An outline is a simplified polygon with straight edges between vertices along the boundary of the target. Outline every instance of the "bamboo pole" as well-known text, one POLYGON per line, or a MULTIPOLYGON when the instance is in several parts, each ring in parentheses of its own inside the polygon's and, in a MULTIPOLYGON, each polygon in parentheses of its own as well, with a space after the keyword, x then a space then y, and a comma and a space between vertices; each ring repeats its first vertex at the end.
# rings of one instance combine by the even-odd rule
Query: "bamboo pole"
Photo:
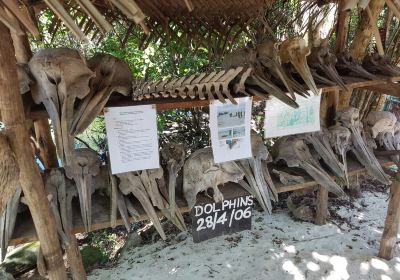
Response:
POLYGON ((55 225, 55 219, 50 209, 41 176, 37 166, 34 160, 34 156, 29 141, 29 136, 25 124, 24 110, 21 96, 19 91, 15 55, 14 49, 10 32, 4 24, 0 23, 0 97, 0 110, 2 113, 2 120, 5 126, 5 131, 10 141, 12 147, 16 155, 20 170, 20 182, 35 225, 36 230, 47 266, 49 278, 53 280, 66 280, 67 278, 62 256, 61 247, 59 242, 55 225))

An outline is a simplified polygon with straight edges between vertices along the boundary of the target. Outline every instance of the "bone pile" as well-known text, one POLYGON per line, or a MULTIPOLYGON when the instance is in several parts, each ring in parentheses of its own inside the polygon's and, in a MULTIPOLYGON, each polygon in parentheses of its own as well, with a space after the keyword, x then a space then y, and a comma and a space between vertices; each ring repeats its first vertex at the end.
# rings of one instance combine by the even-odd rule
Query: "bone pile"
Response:
MULTIPOLYGON (((367 116, 365 120, 365 125, 371 132, 370 134, 375 141, 378 146, 388 151, 393 150, 400 150, 400 123, 398 122, 396 117, 393 113, 389 112, 379 111, 381 112, 371 111, 367 116)), ((391 158, 395 163, 399 163, 399 155, 392 155, 391 158)))
POLYGON ((228 100, 235 104, 234 97, 246 95, 267 99, 270 94, 291 107, 297 108, 296 94, 306 97, 310 95, 310 91, 314 94, 320 94, 316 83, 329 86, 338 86, 347 91, 345 81, 340 77, 344 75, 366 79, 375 79, 375 74, 386 75, 400 75, 399 68, 391 64, 386 57, 373 54, 367 56, 362 65, 356 62, 347 51, 342 53, 338 57, 329 49, 326 39, 310 49, 303 38, 296 37, 280 42, 275 42, 271 40, 265 40, 254 47, 248 47, 236 50, 229 54, 225 55, 223 62, 223 70, 210 73, 203 73, 182 77, 171 78, 159 81, 136 81, 133 85, 133 100, 140 100, 166 98, 173 98, 209 100, 218 100, 224 103, 228 100))
MULTIPOLYGON (((285 162, 288 167, 297 167, 304 170, 316 181, 323 187, 324 187, 329 191, 339 196, 346 196, 343 190, 322 167, 319 162, 319 159, 314 157, 310 152, 310 150, 305 141, 304 136, 298 135, 300 136, 288 136, 280 138, 273 146, 272 151, 274 158, 276 162, 282 161, 285 162)), ((317 153, 319 149, 317 148, 317 153)))
POLYGON ((270 158, 267 148, 264 144, 261 136, 253 132, 251 136, 252 151, 253 157, 249 159, 239 160, 237 164, 245 175, 246 182, 242 180, 238 182, 251 194, 256 198, 262 208, 266 211, 271 214, 272 210, 272 206, 271 201, 278 202, 278 194, 268 170, 267 163, 273 160, 270 158))
MULTIPOLYGON (((340 126, 350 131, 350 139, 351 143, 349 149, 356 157, 360 163, 364 165, 367 170, 369 174, 384 184, 389 185, 391 182, 388 177, 383 170, 379 162, 373 153, 372 149, 368 146, 366 142, 366 138, 363 131, 363 125, 359 117, 359 110, 352 107, 348 107, 342 111, 337 113, 337 119, 340 126)), ((330 131, 333 132, 340 132, 336 128, 336 131, 330 131)), ((344 153, 345 151, 340 152, 344 153)))

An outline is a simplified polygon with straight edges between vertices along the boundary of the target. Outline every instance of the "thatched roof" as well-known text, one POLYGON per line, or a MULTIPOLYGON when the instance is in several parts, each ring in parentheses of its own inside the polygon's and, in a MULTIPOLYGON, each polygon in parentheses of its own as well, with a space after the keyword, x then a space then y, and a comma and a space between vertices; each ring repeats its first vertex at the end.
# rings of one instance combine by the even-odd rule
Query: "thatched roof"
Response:
POLYGON ((192 39, 196 37, 200 40, 210 40, 205 37, 213 35, 223 37, 235 28, 244 29, 246 24, 257 17, 276 1, 274 0, 69 0, 65 1, 55 0, 7 0, 0 4, 0 20, 5 21, 18 32, 27 31, 36 37, 39 37, 36 20, 41 12, 48 9, 55 14, 54 21, 47 30, 51 33, 62 23, 80 40, 91 39, 113 30, 116 22, 125 23, 128 28, 127 37, 132 27, 132 23, 139 24, 148 36, 166 37, 164 35, 179 37, 183 34, 192 39), (7 9, 12 12, 5 17, 1 16, 4 10, 7 14, 7 9), (179 32, 174 33, 172 26, 179 26, 179 32), (19 25, 23 28, 17 28, 14 17, 18 19, 19 25))

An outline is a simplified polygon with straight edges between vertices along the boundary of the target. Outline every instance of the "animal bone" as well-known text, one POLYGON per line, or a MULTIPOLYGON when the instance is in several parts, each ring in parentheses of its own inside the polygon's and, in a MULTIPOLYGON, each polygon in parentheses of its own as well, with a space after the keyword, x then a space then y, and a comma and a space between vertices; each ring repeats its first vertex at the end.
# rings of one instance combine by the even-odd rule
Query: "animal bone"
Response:
POLYGON ((211 148, 205 148, 196 151, 189 156, 184 165, 183 178, 183 189, 184 195, 188 203, 188 207, 191 208, 195 205, 197 193, 201 191, 205 191, 209 188, 212 188, 214 192, 213 197, 215 202, 219 202, 223 200, 223 194, 218 190, 218 185, 228 182, 237 182, 243 178, 244 174, 235 162, 226 162, 215 165, 211 148))
POLYGON ((283 171, 278 171, 280 170, 273 169, 272 172, 278 176, 280 181, 283 185, 288 185, 299 184, 304 183, 304 178, 300 176, 296 176, 283 171))
POLYGON ((371 126, 372 136, 375 140, 379 133, 384 133, 388 132, 392 134, 394 134, 394 130, 397 120, 396 116, 393 113, 384 111, 372 111, 366 116, 365 121, 366 123, 371 126))
POLYGON ((349 186, 348 170, 347 165, 347 153, 350 149, 351 141, 351 133, 349 129, 345 127, 339 125, 335 125, 337 126, 330 127, 328 131, 328 134, 329 142, 336 154, 340 155, 344 169, 345 173, 346 185, 349 186))
POLYGON ((19 185, 19 178, 20 172, 17 160, 14 153, 11 148, 7 137, 4 133, 0 131, 0 215, 4 211, 8 202, 13 195, 17 189, 19 185))
POLYGON ((29 67, 33 76, 38 84, 32 85, 32 97, 37 104, 43 103, 49 115, 53 125, 58 153, 64 164, 71 162, 70 155, 73 145, 73 136, 69 133, 74 116, 74 107, 76 98, 83 99, 90 92, 89 83, 89 79, 93 77, 94 73, 86 66, 86 62, 78 51, 65 48, 60 48, 56 49, 45 49, 38 52, 33 56, 29 63, 29 67))
POLYGON ((278 200, 278 195, 275 187, 268 171, 266 164, 261 164, 266 161, 267 161, 269 153, 266 147, 263 142, 262 137, 252 131, 251 140, 253 158, 236 161, 238 165, 244 173, 249 185, 252 190, 250 193, 254 194, 255 197, 265 211, 271 213, 272 207, 271 200, 276 201, 278 200))
MULTIPOLYGON (((65 205, 59 205, 59 199, 60 195, 59 192, 65 191, 65 178, 63 173, 58 169, 52 169, 49 174, 45 179, 45 188, 49 198, 50 206, 54 215, 56 223, 56 228, 61 241, 64 246, 69 246, 69 233, 71 229, 67 226, 73 221, 64 220, 64 222, 60 213, 62 210, 65 214, 68 208, 72 210, 72 206, 68 207, 65 205)), ((60 202, 64 203, 67 199, 62 199, 60 202)))
POLYGON ((115 175, 121 180, 118 186, 121 192, 125 195, 133 194, 139 201, 147 214, 152 221, 156 229, 159 233, 163 240, 165 240, 166 236, 163 230, 157 215, 140 177, 141 176, 132 172, 128 172, 115 175))
POLYGON ((274 42, 270 40, 267 40, 257 46, 257 51, 258 59, 262 65, 268 69, 273 76, 281 81, 289 92, 295 101, 294 91, 294 87, 293 82, 287 74, 281 64, 281 60, 279 56, 279 52, 278 45, 274 42))
MULTIPOLYGON (((397 119, 393 113, 384 111, 371 111, 367 116, 365 120, 366 124, 369 126, 372 133, 372 138, 377 140, 380 146, 384 147, 387 150, 397 150, 397 143, 395 143, 395 138, 398 134, 399 130, 397 119)), ((399 155, 390 156, 394 162, 399 162, 399 155)))
POLYGON ((342 189, 326 172, 314 158, 311 154, 307 146, 301 138, 290 136, 280 138, 274 145, 272 150, 274 154, 275 161, 281 160, 285 161, 288 167, 299 167, 303 169, 321 185, 329 191, 334 193, 339 196, 347 196, 342 189))
POLYGON ((359 118, 359 111, 357 108, 349 107, 340 112, 337 113, 337 118, 340 123, 351 131, 351 135, 352 143, 351 150, 355 155, 361 164, 365 166, 369 174, 374 177, 382 183, 388 185, 391 183, 387 176, 384 172, 381 166, 371 150, 367 147, 364 139, 361 134, 362 128, 362 124, 359 118))
POLYGON ((351 55, 349 51, 345 51, 345 52, 340 53, 337 58, 338 60, 336 64, 336 69, 337 69, 339 73, 346 75, 357 77, 373 80, 377 78, 372 74, 365 70, 361 65, 357 63, 351 55))
POLYGON ((90 82, 90 93, 82 100, 81 100, 78 108, 74 116, 70 133, 72 135, 77 135, 83 132, 103 109, 111 94, 117 92, 126 96, 129 94, 132 84, 132 74, 128 65, 124 62, 108 54, 98 54, 88 60, 88 67, 95 73, 95 77, 90 82))
POLYGON ((4 212, 0 212, 0 249, 1 247, 0 254, 0 263, 3 261, 6 255, 9 242, 11 240, 14 230, 16 220, 18 212, 18 208, 22 191, 22 190, 19 186, 12 195, 6 205, 4 212))
POLYGON ((168 173, 168 177, 169 203, 170 207, 169 211, 173 217, 175 214, 176 208, 175 195, 176 181, 178 173, 182 168, 184 164, 185 158, 185 151, 183 145, 175 143, 168 143, 162 148, 161 153, 162 157, 166 163, 168 173))
POLYGON ((34 82, 33 79, 30 74, 28 65, 27 64, 17 63, 17 70, 19 85, 21 95, 22 94, 24 94, 30 91, 31 90, 31 86, 34 82))
POLYGON ((322 159, 328 166, 334 174, 340 178, 345 177, 345 169, 344 164, 340 163, 331 147, 328 136, 328 131, 324 127, 321 131, 312 133, 307 133, 302 136, 305 141, 312 145, 315 150, 319 155, 322 159))
POLYGON ((400 74, 400 68, 392 64, 389 59, 390 58, 385 55, 379 55, 378 53, 375 53, 368 55, 364 58, 363 63, 363 67, 370 73, 393 76, 399 76, 400 74))
MULTIPOLYGON (((179 79, 175 78, 170 80, 151 82, 147 82, 139 83, 133 86, 133 100, 140 100, 154 98, 161 96, 166 97, 171 97, 175 98, 179 96, 182 98, 190 97, 191 99, 198 98, 203 101, 208 97, 209 100, 213 100, 216 98, 225 104, 225 98, 228 98, 233 104, 237 104, 230 92, 229 85, 242 71, 243 67, 238 67, 227 71, 223 70, 218 72, 213 72, 207 75, 204 72, 196 76, 183 77, 179 79)), ((248 71, 244 71, 241 75, 248 75, 248 71)), ((239 85, 239 88, 244 88, 244 85, 239 85)))
POLYGON ((267 54, 268 51, 274 52, 274 50, 267 50, 268 46, 264 45, 259 48, 261 55, 260 57, 255 50, 249 48, 237 50, 225 56, 223 63, 225 69, 229 69, 235 67, 250 67, 254 69, 246 81, 246 85, 251 88, 247 90, 250 93, 255 94, 255 90, 257 89, 257 95, 266 100, 267 94, 271 94, 290 106, 297 108, 298 106, 294 99, 294 94, 291 98, 271 81, 263 70, 263 67, 269 67, 274 68, 278 76, 283 73, 279 71, 279 69, 272 66, 272 63, 280 65, 279 57, 275 54, 276 57, 269 59, 275 55, 273 53, 267 54))
POLYGON ((279 53, 282 63, 287 64, 291 63, 296 70, 306 84, 313 93, 317 95, 319 94, 317 87, 311 74, 310 68, 308 66, 307 62, 307 58, 310 54, 310 49, 306 46, 306 42, 303 38, 298 37, 290 39, 283 41, 280 46, 279 53))
POLYGON ((93 181, 93 177, 100 173, 100 160, 95 152, 89 149, 82 148, 84 149, 77 149, 72 151, 71 155, 74 160, 70 164, 65 166, 65 171, 68 178, 75 181, 78 192, 80 203, 81 212, 82 218, 86 231, 90 231, 91 227, 91 196, 94 191, 93 181))
POLYGON ((315 47, 311 50, 311 54, 307 60, 310 67, 315 69, 318 74, 326 76, 329 79, 335 82, 343 89, 347 91, 346 86, 341 78, 337 72, 335 66, 337 59, 335 55, 330 51, 329 47, 322 43, 319 47, 315 47))

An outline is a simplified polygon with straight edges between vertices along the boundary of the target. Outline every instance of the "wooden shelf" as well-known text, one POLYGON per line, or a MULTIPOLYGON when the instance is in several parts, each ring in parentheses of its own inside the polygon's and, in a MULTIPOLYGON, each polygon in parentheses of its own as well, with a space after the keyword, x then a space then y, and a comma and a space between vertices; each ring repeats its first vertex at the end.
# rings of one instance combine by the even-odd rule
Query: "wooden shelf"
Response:
MULTIPOLYGON (((109 198, 95 193, 92 198, 92 230, 96 230, 111 227, 110 220, 110 202, 109 198)), ((28 210, 18 215, 13 237, 9 245, 15 245, 35 241, 37 240, 36 234, 32 220, 28 210)), ((274 183, 277 189, 278 193, 282 193, 292 191, 317 187, 318 183, 300 169, 295 169, 291 168, 291 173, 296 172, 305 177, 305 183, 289 185, 286 186, 276 180, 278 179, 272 174, 274 183)), ((79 203, 76 197, 73 202, 73 233, 80 233, 85 232, 79 209, 79 203)), ((243 195, 244 190, 238 184, 232 183, 228 183, 219 188, 226 199, 235 198, 238 194, 243 195)), ((349 157, 348 164, 349 176, 361 175, 367 172, 365 168, 353 158, 349 157)), ((182 195, 177 194, 177 203, 181 212, 186 213, 190 211, 182 195)), ((135 208, 138 209, 140 216, 138 220, 147 220, 149 219, 140 205, 135 202, 135 208)), ((380 163, 386 167, 394 164, 386 158, 381 158, 380 163)), ((207 201, 212 202, 211 199, 200 194, 198 194, 198 201, 207 201)), ((123 225, 123 219, 117 219, 117 225, 123 225)), ((279 170, 285 171, 285 168, 278 167, 279 170)), ((162 217, 162 213, 158 212, 159 217, 162 217)))
MULTIPOLYGON (((166 98, 148 99, 140 101, 134 101, 131 96, 127 97, 120 95, 112 95, 106 106, 110 107, 152 104, 156 104, 158 112, 159 111, 174 109, 184 109, 196 107, 202 107, 210 105, 208 99, 203 100, 187 98, 183 99, 181 97, 173 98, 166 98)), ((368 80, 351 77, 343 77, 346 84, 349 89, 361 88, 366 89, 373 90, 387 94, 400 97, 400 84, 395 83, 400 81, 400 76, 394 77, 377 76, 377 80, 368 80)), ((32 119, 38 119, 48 117, 47 113, 44 109, 43 105, 35 105, 27 114, 27 118, 32 119)), ((323 93, 337 92, 342 89, 338 86, 319 86, 323 93)), ((253 96, 253 100, 257 101, 261 101, 262 99, 253 96)), ((234 95, 234 97, 241 97, 245 95, 234 95)))

